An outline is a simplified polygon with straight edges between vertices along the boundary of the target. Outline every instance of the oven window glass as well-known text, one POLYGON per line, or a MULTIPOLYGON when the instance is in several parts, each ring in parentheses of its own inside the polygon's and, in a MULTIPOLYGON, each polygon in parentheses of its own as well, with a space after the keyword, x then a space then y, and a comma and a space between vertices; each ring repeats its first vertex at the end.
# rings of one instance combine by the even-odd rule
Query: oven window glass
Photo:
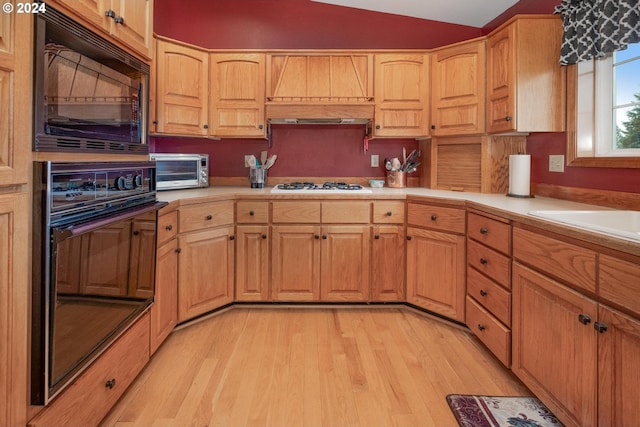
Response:
POLYGON ((156 175, 158 183, 165 182, 171 182, 175 181, 186 182, 192 181, 197 182, 198 178, 199 162, 196 160, 173 160, 169 161, 158 161, 156 164, 156 175))
POLYGON ((137 216, 99 227, 85 233, 71 237, 61 229, 53 229, 53 294, 50 300, 49 383, 54 391, 68 379, 89 359, 107 344, 135 317, 149 304, 153 296, 155 264, 156 226, 156 212, 147 212, 137 216))

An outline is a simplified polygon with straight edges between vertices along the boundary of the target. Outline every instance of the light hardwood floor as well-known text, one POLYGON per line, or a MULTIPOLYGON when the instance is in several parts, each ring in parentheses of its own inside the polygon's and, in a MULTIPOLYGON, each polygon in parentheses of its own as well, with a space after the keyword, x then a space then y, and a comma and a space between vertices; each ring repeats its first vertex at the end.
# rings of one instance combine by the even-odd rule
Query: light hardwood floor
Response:
POLYGON ((226 426, 333 426, 458 426, 444 398, 448 394, 529 395, 529 391, 466 330, 402 306, 362 308, 235 307, 226 312, 173 332, 137 380, 105 419, 102 426, 226 426))

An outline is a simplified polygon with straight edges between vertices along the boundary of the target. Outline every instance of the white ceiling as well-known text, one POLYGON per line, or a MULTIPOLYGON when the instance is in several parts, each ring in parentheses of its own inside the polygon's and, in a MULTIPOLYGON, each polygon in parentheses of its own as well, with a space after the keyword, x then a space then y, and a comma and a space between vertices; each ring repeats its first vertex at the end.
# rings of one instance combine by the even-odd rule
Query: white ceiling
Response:
POLYGON ((361 9, 445 22, 476 27, 483 27, 506 10, 515 4, 519 0, 311 0, 318 2, 361 9))

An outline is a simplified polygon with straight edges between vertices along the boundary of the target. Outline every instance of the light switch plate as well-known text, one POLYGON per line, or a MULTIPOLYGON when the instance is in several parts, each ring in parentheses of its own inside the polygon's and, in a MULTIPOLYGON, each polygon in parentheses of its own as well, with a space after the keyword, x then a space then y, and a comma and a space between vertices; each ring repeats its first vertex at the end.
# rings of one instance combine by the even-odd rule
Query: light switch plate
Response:
POLYGON ((379 155, 373 154, 371 156, 371 167, 379 167, 379 155))
POLYGON ((549 155, 549 171, 552 172, 564 172, 564 155, 549 155))
POLYGON ((251 156, 252 155, 245 155, 244 158, 244 163, 245 167, 249 167, 251 166, 249 162, 249 160, 251 156))

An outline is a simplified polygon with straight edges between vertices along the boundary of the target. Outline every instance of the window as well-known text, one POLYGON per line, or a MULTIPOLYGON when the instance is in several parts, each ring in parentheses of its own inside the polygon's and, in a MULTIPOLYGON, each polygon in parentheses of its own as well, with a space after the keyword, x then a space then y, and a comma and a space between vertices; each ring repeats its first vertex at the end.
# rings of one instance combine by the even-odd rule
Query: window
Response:
POLYGON ((581 166, 640 167, 640 43, 636 43, 623 50, 601 59, 580 63, 573 67, 573 84, 569 81, 568 154, 570 163, 581 166))

